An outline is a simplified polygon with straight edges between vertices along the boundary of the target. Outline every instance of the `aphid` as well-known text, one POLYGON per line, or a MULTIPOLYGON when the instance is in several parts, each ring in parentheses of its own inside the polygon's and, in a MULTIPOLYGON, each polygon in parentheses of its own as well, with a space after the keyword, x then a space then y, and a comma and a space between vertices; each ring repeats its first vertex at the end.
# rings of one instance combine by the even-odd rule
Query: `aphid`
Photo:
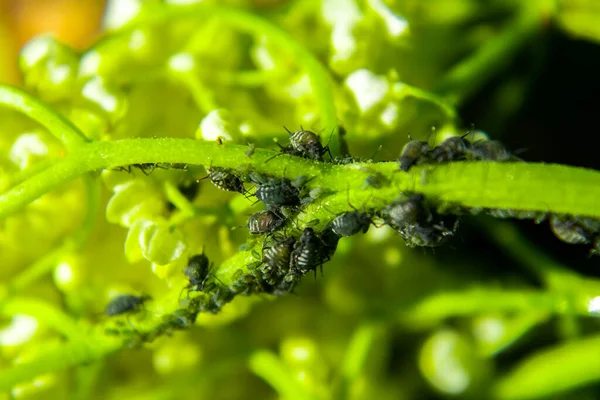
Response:
POLYGON ((216 168, 209 168, 207 178, 218 188, 222 190, 238 192, 244 194, 245 190, 243 183, 240 178, 226 169, 220 168, 214 167, 216 168))
POLYGON ((376 189, 380 189, 386 186, 389 186, 391 182, 386 176, 381 173, 376 171, 367 177, 364 181, 362 187, 363 190, 368 187, 372 187, 376 189))
POLYGON ((336 233, 330 228, 326 228, 320 233, 320 238, 323 245, 320 254, 322 263, 329 261, 333 256, 337 248, 340 236, 336 233))
POLYGON ((352 236, 360 232, 365 233, 368 231, 371 223, 371 218, 367 213, 356 211, 346 212, 334 219, 332 223, 332 228, 335 233, 341 236, 352 236))
POLYGON ((299 189, 293 185, 287 180, 282 178, 280 182, 275 181, 259 184, 254 194, 259 201, 263 201, 265 204, 273 206, 296 206, 300 204, 299 189))
POLYGON ((301 129, 293 132, 289 131, 285 126, 284 129, 290 134, 290 144, 300 157, 316 160, 322 160, 322 156, 330 151, 328 146, 324 147, 321 143, 318 135, 312 131, 306 130, 301 127, 301 129))
POLYGON ((332 230, 339 236, 352 236, 360 232, 365 233, 367 232, 372 222, 372 218, 364 210, 364 204, 362 212, 358 210, 349 202, 349 190, 348 188, 347 199, 348 204, 354 211, 350 212, 346 212, 339 215, 332 221, 331 226, 332 230))
POLYGON ((576 217, 564 216, 560 216, 553 214, 550 218, 550 225, 553 232, 561 241, 571 244, 585 244, 590 243, 593 239, 593 234, 586 229, 583 225, 576 217))
POLYGON ((263 247, 262 252, 262 265, 260 269, 265 280, 270 283, 274 276, 283 276, 289 271, 291 259, 291 255, 294 248, 295 239, 290 237, 277 241, 274 243, 263 247))
POLYGON ((459 222, 457 217, 453 215, 438 215, 434 222, 427 225, 418 224, 406 228, 401 234, 408 247, 436 247, 442 245, 457 232, 459 222))
POLYGON ((285 223, 285 217, 274 211, 270 209, 266 209, 268 210, 261 211, 250 216, 249 220, 247 225, 251 234, 259 234, 270 233, 282 227, 285 223))
POLYGON ((143 172, 146 176, 150 175, 156 168, 162 168, 164 169, 165 167, 156 163, 135 163, 137 164, 132 164, 125 166, 121 166, 116 169, 122 171, 126 171, 131 174, 132 168, 136 168, 143 172))
POLYGON ((442 163, 452 161, 466 160, 467 152, 470 143, 465 138, 465 136, 459 136, 451 137, 446 139, 431 151, 430 156, 433 161, 437 163, 442 163))
POLYGON ((189 282, 188 288, 193 291, 203 291, 210 275, 211 264, 207 256, 203 253, 190 257, 186 266, 183 271, 185 276, 188 278, 189 282))
POLYGON ((298 272, 303 275, 312 270, 316 270, 321 265, 325 262, 324 260, 329 251, 325 252, 325 247, 323 242, 316 234, 313 229, 309 227, 304 229, 298 241, 294 244, 294 248, 291 255, 291 268, 290 273, 294 273, 298 272))
POLYGON ((409 135, 410 141, 404 146, 399 159, 400 167, 401 170, 407 172, 413 165, 417 165, 422 163, 428 160, 428 156, 430 149, 429 144, 425 141, 418 141, 412 139, 411 135, 409 135))
POLYGON ((547 219, 547 213, 538 211, 528 210, 504 209, 488 209, 487 212, 490 216, 497 218, 505 218, 503 219, 511 218, 523 220, 526 219, 531 219, 537 224, 541 223, 547 219))
POLYGON ((426 206, 424 196, 420 194, 415 194, 403 200, 394 202, 383 210, 382 217, 386 223, 392 227, 405 241, 408 247, 422 246, 433 247, 441 245, 448 239, 454 235, 458 227, 458 218, 453 215, 440 215, 429 210, 426 206))
POLYGON ((467 151, 468 156, 473 160, 481 160, 502 162, 519 160, 519 158, 515 156, 509 151, 506 148, 501 142, 493 140, 489 141, 486 140, 482 141, 473 142, 467 151))
POLYGON ((124 294, 114 297, 108 304, 105 309, 105 314, 108 316, 114 316, 122 314, 127 313, 137 312, 142 307, 144 302, 151 298, 148 295, 138 296, 132 295, 124 294))

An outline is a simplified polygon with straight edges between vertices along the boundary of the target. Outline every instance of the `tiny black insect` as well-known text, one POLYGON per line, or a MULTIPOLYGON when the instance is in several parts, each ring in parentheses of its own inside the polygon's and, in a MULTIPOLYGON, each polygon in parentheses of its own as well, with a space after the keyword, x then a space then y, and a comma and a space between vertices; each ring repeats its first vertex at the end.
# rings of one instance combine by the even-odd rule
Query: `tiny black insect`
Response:
POLYGON ((277 240, 273 243, 267 244, 262 248, 262 266, 259 268, 263 275, 263 279, 271 284, 283 276, 289 271, 291 260, 291 255, 294 248, 295 239, 290 237, 277 240))
POLYGON ((210 276, 210 271, 212 266, 207 256, 203 253, 190 257, 186 266, 183 271, 185 276, 188 278, 189 282, 188 288, 192 291, 203 291, 207 286, 208 279, 210 276))
POLYGON ((417 165, 425 162, 429 160, 428 153, 429 155, 430 147, 426 141, 418 141, 412 139, 411 135, 408 136, 410 140, 404 147, 401 153, 399 160, 401 170, 407 172, 413 165, 417 165))
POLYGON ((134 164, 129 164, 131 165, 117 167, 116 169, 122 171, 126 171, 131 174, 132 168, 140 169, 139 170, 141 171, 147 176, 151 174, 155 169, 159 168, 166 169, 165 167, 157 163, 138 163, 134 164))
POLYGON ((285 217, 279 213, 272 209, 267 209, 254 214, 250 216, 249 220, 247 225, 251 234, 258 234, 271 233, 282 227, 285 223, 285 217))
POLYGON ((238 192, 244 194, 246 193, 243 183, 239 177, 226 169, 214 167, 207 170, 208 174, 204 179, 209 178, 210 181, 218 188, 225 191, 229 191, 238 192))
POLYGON ((548 216, 548 213, 530 210, 503 209, 486 209, 487 213, 491 216, 498 218, 508 219, 509 218, 519 219, 522 220, 529 219, 533 220, 537 224, 538 224, 546 220, 548 216))
POLYGON ((589 243, 593 240, 595 232, 590 232, 594 227, 590 226, 586 227, 582 220, 576 217, 566 216, 560 216, 553 214, 550 218, 550 225, 553 232, 561 241, 571 244, 585 244, 589 243))
POLYGON ((469 146, 469 142, 465 138, 465 136, 461 136, 449 137, 432 150, 430 156, 433 162, 442 163, 453 161, 467 160, 467 153, 469 146))
POLYGON ((520 159, 512 154, 501 142, 493 140, 490 141, 486 140, 473 142, 467 151, 469 159, 476 160, 495 161, 499 162, 514 161, 519 161, 520 159))
POLYGON ((333 230, 329 228, 325 230, 322 236, 317 235, 313 229, 309 227, 304 229, 300 237, 295 243, 291 255, 290 266, 290 270, 284 279, 289 282, 296 279, 312 270, 316 273, 316 269, 331 259, 336 249, 339 237, 333 230))
POLYGON ((301 129, 293 132, 289 131, 285 126, 284 128, 289 134, 290 140, 290 144, 299 156, 310 159, 317 160, 322 160, 322 156, 326 153, 329 153, 329 146, 324 147, 321 143, 318 135, 312 131, 306 130, 301 127, 301 129))
POLYGON ((405 241, 408 247, 422 246, 433 247, 439 246, 453 236, 458 228, 458 218, 454 215, 442 215, 432 212, 426 205, 424 196, 420 194, 410 195, 407 199, 394 202, 383 210, 382 217, 386 223, 392 227, 405 241))
POLYGON ((364 209, 364 204, 361 212, 352 205, 349 200, 349 190, 348 188, 347 199, 348 204, 354 211, 343 213, 339 215, 332 221, 331 226, 332 230, 339 236, 352 236, 360 232, 365 233, 367 232, 372 222, 372 218, 364 209))
POLYGON ((114 316, 126 313, 130 313, 139 311, 142 306, 143 306, 144 302, 150 299, 150 296, 145 295, 141 296, 130 295, 126 294, 122 294, 117 296, 111 300, 108 304, 105 309, 105 314, 108 316, 114 316))
POLYGON ((300 197, 299 199, 300 190, 286 179, 282 178, 281 181, 272 181, 260 184, 259 183, 254 194, 259 201, 263 201, 266 204, 272 206, 296 206, 300 205, 300 197))

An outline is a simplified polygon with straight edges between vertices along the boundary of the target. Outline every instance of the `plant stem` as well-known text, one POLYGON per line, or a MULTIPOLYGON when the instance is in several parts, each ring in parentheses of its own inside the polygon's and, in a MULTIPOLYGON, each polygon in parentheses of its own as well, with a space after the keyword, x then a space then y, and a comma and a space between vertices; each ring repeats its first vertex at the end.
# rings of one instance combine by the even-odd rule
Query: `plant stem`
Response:
MULTIPOLYGON (((502 208, 543 211, 600 217, 600 172, 562 165, 534 163, 461 162, 413 168, 409 173, 400 173, 396 162, 364 163, 333 165, 291 156, 280 157, 264 163, 277 152, 257 148, 252 158, 245 157, 246 146, 208 142, 188 139, 162 138, 157 139, 130 139, 117 141, 88 143, 79 147, 77 152, 70 153, 50 167, 0 195, 0 218, 14 213, 33 200, 84 173, 102 169, 139 163, 181 163, 228 168, 244 174, 250 172, 291 179, 310 177, 307 187, 328 189, 331 194, 325 198, 327 207, 334 212, 347 210, 346 192, 350 188, 353 201, 358 203, 369 201, 380 210, 405 192, 420 192, 443 204, 466 207, 502 208), (392 184, 379 189, 362 190, 364 179, 377 172, 387 177, 392 184)), ((315 218, 331 216, 323 208, 321 202, 317 201, 306 208, 306 212, 313 213, 315 218)))
POLYGON ((17 88, 0 84, 0 104, 14 110, 21 112, 39 123, 48 129, 50 133, 58 139, 69 149, 71 149, 88 141, 84 134, 68 120, 36 98, 29 94, 17 88))

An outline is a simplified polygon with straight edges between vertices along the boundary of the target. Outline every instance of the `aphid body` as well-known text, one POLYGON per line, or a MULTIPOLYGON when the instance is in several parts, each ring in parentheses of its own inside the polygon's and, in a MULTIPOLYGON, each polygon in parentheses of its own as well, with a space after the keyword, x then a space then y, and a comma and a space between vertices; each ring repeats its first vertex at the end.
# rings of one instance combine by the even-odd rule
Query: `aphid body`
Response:
POLYGON ((428 143, 424 141, 410 140, 404 147, 401 153, 399 160, 401 170, 406 172, 414 165, 420 164, 428 160, 428 156, 430 149, 428 143))
POLYGON ((409 247, 421 246, 434 247, 441 245, 448 239, 454 235, 458 227, 458 218, 453 215, 441 215, 434 213, 426 207, 424 196, 420 194, 415 194, 403 200, 394 202, 383 210, 382 217, 386 223, 399 233, 409 247))
POLYGON ((431 151, 431 158, 434 162, 439 163, 464 160, 466 159, 467 151, 469 147, 469 142, 462 137, 457 136, 446 139, 431 151))
POLYGON ((290 144, 297 154, 302 157, 315 160, 321 160, 324 154, 330 150, 326 147, 323 147, 317 134, 308 130, 302 129, 292 132, 288 131, 290 140, 290 144))
POLYGON ((210 275, 211 266, 208 257, 204 253, 193 256, 189 258, 188 263, 184 269, 184 275, 189 279, 189 287, 194 291, 203 291, 210 275))
POLYGON ((207 171, 209 180, 218 188, 225 191, 231 191, 238 192, 244 194, 245 190, 243 183, 239 177, 227 170, 222 168, 211 168, 207 171))
POLYGON ((276 242, 268 246, 263 247, 262 254, 262 265, 260 269, 263 274, 263 277, 268 281, 274 277, 272 276, 283 276, 289 271, 291 259, 291 255, 294 248, 295 238, 286 238, 276 242))
POLYGON ((255 195, 257 199, 264 202, 265 204, 275 206, 296 206, 300 204, 299 189, 291 184, 288 180, 282 179, 281 182, 268 182, 263 184, 259 184, 256 190, 255 195))
POLYGON ((249 220, 247 225, 251 234, 259 234, 270 233, 282 227, 285 223, 285 218, 272 210, 266 209, 268 210, 261 211, 250 216, 249 220))
POLYGON ((553 232, 561 241, 571 244, 583 244, 590 243, 593 239, 593 232, 590 232, 578 218, 566 216, 559 216, 553 214, 550 219, 550 225, 553 232))
POLYGON ((344 236, 351 236, 360 232, 365 233, 368 231, 372 221, 371 217, 366 213, 358 211, 353 211, 344 213, 336 218, 332 222, 332 229, 337 235, 344 236))
POLYGON ((137 312, 142 307, 144 302, 151 298, 146 295, 140 296, 123 294, 117 296, 111 300, 108 304, 105 309, 105 314, 108 316, 114 316, 127 313, 137 312))
POLYGON ((467 152, 471 160, 479 160, 503 162, 520 160, 512 154, 501 142, 493 140, 489 141, 485 140, 486 141, 479 141, 472 143, 467 152))

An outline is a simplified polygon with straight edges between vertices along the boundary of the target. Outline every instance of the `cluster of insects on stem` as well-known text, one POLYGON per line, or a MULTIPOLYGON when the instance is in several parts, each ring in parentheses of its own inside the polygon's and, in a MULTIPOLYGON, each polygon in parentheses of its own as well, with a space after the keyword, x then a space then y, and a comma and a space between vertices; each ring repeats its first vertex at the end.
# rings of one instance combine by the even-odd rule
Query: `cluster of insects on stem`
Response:
MULTIPOLYGON (((233 275, 231 284, 225 285, 212 273, 213 267, 204 251, 189 258, 183 272, 188 282, 185 306, 163 318, 163 322, 143 338, 150 341, 155 336, 191 326, 200 312, 216 313, 237 295, 247 295, 258 293, 281 295, 292 292, 305 274, 314 273, 333 257, 340 239, 368 231, 371 226, 389 225, 409 247, 436 247, 445 243, 456 234, 464 210, 456 209, 443 213, 438 210, 434 201, 419 193, 400 193, 395 201, 377 209, 363 205, 359 210, 350 203, 349 188, 347 194, 347 203, 352 210, 339 213, 330 212, 331 218, 319 231, 309 224, 302 228, 298 225, 296 216, 317 197, 305 186, 313 178, 302 176, 292 180, 284 177, 212 166, 207 169, 207 175, 196 182, 207 179, 219 190, 239 193, 264 205, 264 209, 250 215, 245 226, 252 237, 260 240, 260 252, 256 249, 250 251, 254 260, 233 275), (200 293, 190 298, 192 292, 200 293)), ((404 147, 398 160, 399 172, 406 173, 416 165, 432 165, 460 161, 513 162, 522 161, 496 140, 468 140, 467 135, 449 137, 436 146, 431 146, 428 141, 410 140, 404 147)), ((600 252, 600 222, 594 219, 521 210, 497 209, 486 209, 487 214, 502 218, 532 219, 539 223, 549 218, 551 228, 558 238, 568 243, 593 244, 594 252, 600 252)), ((328 146, 323 146, 317 133, 304 129, 292 131, 286 129, 289 135, 289 145, 280 146, 280 153, 264 161, 283 155, 305 158, 318 163, 347 164, 364 161, 350 156, 344 140, 342 157, 333 157, 328 146)), ((118 302, 109 304, 106 314, 111 316, 138 311, 147 298, 125 295, 118 302)), ((139 169, 146 175, 158 168, 186 169, 188 165, 145 163, 119 168, 123 170, 139 169)), ((379 188, 389 185, 390 179, 379 172, 366 179, 364 187, 379 188)), ((182 193, 186 198, 195 196, 198 188, 186 187, 182 193)), ((251 145, 246 157, 252 157, 255 148, 251 145)), ((482 210, 470 210, 473 215, 482 210)), ((342 140, 345 131, 341 129, 342 140)))

